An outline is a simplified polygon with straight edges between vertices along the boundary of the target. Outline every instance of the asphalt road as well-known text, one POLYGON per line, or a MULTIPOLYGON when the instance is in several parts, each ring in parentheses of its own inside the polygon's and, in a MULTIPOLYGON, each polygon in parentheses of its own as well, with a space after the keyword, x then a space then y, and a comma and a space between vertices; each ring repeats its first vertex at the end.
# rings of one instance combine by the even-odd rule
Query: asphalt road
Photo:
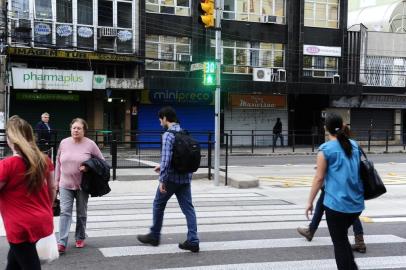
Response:
MULTIPOLYGON (((268 156, 229 156, 229 166, 256 166, 273 165, 296 164, 314 164, 316 159, 316 155, 290 155, 268 156)), ((394 154, 371 154, 367 157, 376 163, 387 163, 391 162, 402 163, 406 163, 406 154, 401 154, 398 153, 394 154)))

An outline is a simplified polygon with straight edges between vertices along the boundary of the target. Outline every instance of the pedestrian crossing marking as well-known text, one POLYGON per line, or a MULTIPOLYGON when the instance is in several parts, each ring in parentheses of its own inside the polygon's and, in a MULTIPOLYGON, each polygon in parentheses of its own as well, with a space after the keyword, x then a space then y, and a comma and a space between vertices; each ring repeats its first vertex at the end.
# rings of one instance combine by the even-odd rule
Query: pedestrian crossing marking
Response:
MULTIPOLYGON (((288 261, 267 262, 259 263, 230 264, 224 265, 216 265, 202 266, 167 268, 163 269, 161 268, 158 270, 279 270, 284 269, 307 270, 336 270, 337 268, 336 263, 334 259, 326 259, 322 260, 310 260, 288 261)), ((406 268, 406 256, 389 256, 385 257, 364 257, 355 259, 357 264, 360 269, 402 269, 406 268)))
POLYGON ((359 218, 362 222, 369 223, 373 223, 373 219, 369 217, 365 216, 360 216, 359 218))
MULTIPOLYGON (((292 187, 311 187, 312 183, 314 177, 310 175, 306 176, 261 176, 257 178, 265 183, 269 182, 272 186, 287 188, 292 187)), ((384 176, 383 175, 382 179, 385 185, 406 185, 406 175, 392 174, 388 174, 384 176)))
MULTIPOLYGON (((302 238, 265 239, 251 240, 229 241, 205 242, 200 243, 200 251, 216 251, 237 250, 260 249, 280 248, 303 247, 326 246, 332 246, 331 237, 318 237, 309 242, 302 238)), ((119 247, 100 248, 101 253, 106 257, 138 256, 144 255, 167 254, 172 254, 189 252, 178 248, 177 244, 166 244, 155 247, 147 245, 143 245, 119 247)), ((369 244, 394 243, 406 243, 406 239, 393 235, 365 235, 364 237, 365 241, 369 244)))

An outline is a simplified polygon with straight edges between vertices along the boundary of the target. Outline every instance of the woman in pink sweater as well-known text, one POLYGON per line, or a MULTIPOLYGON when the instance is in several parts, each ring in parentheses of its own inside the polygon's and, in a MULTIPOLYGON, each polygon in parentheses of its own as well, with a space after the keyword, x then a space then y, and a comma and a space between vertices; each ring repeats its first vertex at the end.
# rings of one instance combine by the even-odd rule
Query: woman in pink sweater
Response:
POLYGON ((68 237, 72 220, 73 203, 76 198, 76 223, 75 238, 76 242, 75 246, 82 249, 85 245, 84 241, 86 237, 85 231, 86 227, 87 213, 88 194, 81 190, 82 173, 88 169, 80 164, 91 158, 92 156, 104 159, 101 152, 95 143, 90 139, 85 136, 88 126, 85 120, 78 118, 72 120, 70 127, 71 131, 71 137, 63 139, 60 144, 58 151, 56 163, 56 178, 59 187, 61 212, 60 217, 59 232, 58 249, 61 255, 65 252, 68 242, 68 237))

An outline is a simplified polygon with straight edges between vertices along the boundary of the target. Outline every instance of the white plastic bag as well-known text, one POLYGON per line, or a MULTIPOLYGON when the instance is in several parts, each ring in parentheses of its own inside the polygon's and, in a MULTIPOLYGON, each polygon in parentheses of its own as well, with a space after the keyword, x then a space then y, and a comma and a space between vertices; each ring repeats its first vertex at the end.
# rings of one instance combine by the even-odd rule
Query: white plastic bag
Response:
POLYGON ((36 247, 39 258, 42 264, 43 263, 49 263, 59 258, 59 253, 58 251, 56 238, 54 233, 52 233, 52 234, 39 240, 36 244, 36 247))

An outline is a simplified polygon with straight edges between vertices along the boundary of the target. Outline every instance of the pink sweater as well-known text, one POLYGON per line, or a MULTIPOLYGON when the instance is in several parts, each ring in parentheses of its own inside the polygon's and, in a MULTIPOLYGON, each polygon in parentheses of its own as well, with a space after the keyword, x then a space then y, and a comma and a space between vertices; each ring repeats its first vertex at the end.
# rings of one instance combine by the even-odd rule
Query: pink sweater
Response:
POLYGON ((82 178, 82 174, 79 170, 80 165, 92 157, 92 156, 104 159, 103 155, 95 143, 91 139, 84 137, 80 143, 75 143, 72 137, 70 137, 62 140, 59 147, 56 162, 56 179, 59 183, 59 187, 62 188, 72 190, 79 190, 82 178))

